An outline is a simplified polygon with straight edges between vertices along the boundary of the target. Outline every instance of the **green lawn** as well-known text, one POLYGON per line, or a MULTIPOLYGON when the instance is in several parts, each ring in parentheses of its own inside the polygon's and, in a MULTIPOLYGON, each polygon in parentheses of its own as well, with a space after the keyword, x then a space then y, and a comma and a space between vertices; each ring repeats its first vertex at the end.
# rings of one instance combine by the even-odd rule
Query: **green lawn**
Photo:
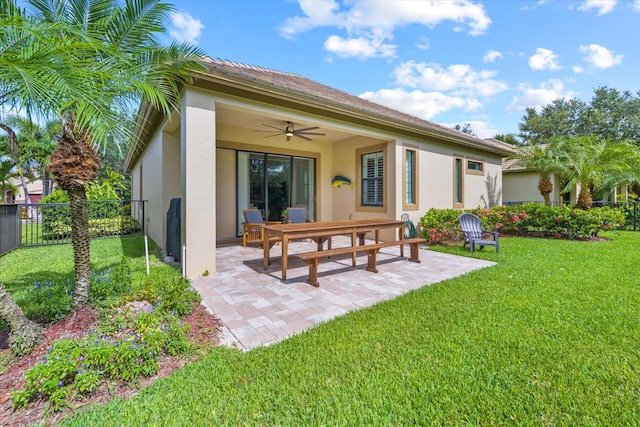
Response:
MULTIPOLYGON (((72 245, 66 244, 25 248, 9 252, 0 259, 0 280, 11 294, 19 301, 25 289, 35 282, 53 282, 58 283, 73 279, 74 275, 72 245)), ((135 280, 139 281, 143 279, 146 271, 144 252, 144 239, 140 236, 134 237, 119 237, 91 240, 91 254, 92 270, 100 272, 118 265, 124 254, 131 259, 131 265, 135 280)), ((159 261, 159 249, 150 240, 150 265, 171 269, 159 261)))
MULTIPOLYGON (((213 425, 358 425, 638 425, 640 421, 640 285, 637 254, 640 243, 640 233, 622 232, 606 243, 514 238, 503 238, 498 256, 491 248, 476 256, 499 261, 499 265, 415 291, 399 298, 345 316, 273 346, 245 353, 223 348, 216 349, 203 361, 183 368, 174 375, 159 381, 128 402, 119 400, 77 416, 68 424, 83 426, 169 425, 174 426, 213 425)), ((469 254, 458 247, 438 249, 458 254, 469 254)))

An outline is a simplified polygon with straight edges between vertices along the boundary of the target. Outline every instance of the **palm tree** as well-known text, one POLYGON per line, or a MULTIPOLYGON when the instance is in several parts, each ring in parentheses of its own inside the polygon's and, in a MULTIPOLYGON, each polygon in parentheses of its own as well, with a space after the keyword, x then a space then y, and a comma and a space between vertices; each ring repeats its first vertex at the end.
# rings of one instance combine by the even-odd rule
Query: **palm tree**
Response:
POLYGON ((557 162, 553 154, 552 148, 548 145, 540 145, 536 144, 521 147, 515 154, 510 157, 513 162, 511 168, 519 167, 528 170, 536 171, 539 175, 537 188, 542 196, 546 206, 551 206, 550 194, 553 190, 553 183, 550 175, 557 169, 557 162))
POLYGON ((167 47, 160 46, 157 37, 165 31, 164 25, 172 9, 169 5, 155 0, 127 0, 122 4, 116 0, 28 0, 38 18, 51 25, 61 24, 66 37, 70 27, 75 39, 83 48, 75 50, 74 56, 83 64, 83 86, 88 87, 90 96, 80 96, 74 88, 58 87, 53 91, 57 94, 62 131, 58 137, 58 146, 52 156, 49 168, 58 186, 67 192, 70 201, 72 221, 72 240, 74 251, 75 283, 73 306, 78 307, 87 303, 89 294, 90 260, 86 188, 96 177, 101 164, 95 148, 106 144, 114 133, 120 141, 127 137, 131 127, 122 122, 122 111, 129 111, 143 100, 168 113, 179 105, 179 83, 191 80, 191 71, 203 68, 199 61, 203 53, 187 44, 172 44, 167 47))
MULTIPOLYGON (((28 111, 37 106, 40 111, 50 111, 55 99, 54 94, 46 90, 47 86, 56 82, 63 82, 61 70, 68 67, 72 69, 72 64, 67 62, 64 56, 55 61, 57 51, 66 41, 55 38, 58 28, 43 24, 27 16, 22 9, 18 8, 13 0, 0 0, 0 106, 5 109, 18 111, 22 109, 28 111)), ((10 329, 9 341, 14 352, 18 354, 28 353, 42 339, 43 327, 29 320, 8 293, 0 280, 0 318, 6 321, 10 329)), ((7 134, 12 149, 16 149, 17 138, 15 132, 5 123, 0 120, 0 126, 7 134)))
MULTIPOLYGON (((60 133, 60 126, 58 120, 49 120, 42 126, 36 122, 28 118, 17 116, 10 116, 5 119, 5 123, 13 129, 17 134, 18 158, 21 168, 26 175, 43 181, 43 196, 47 196, 50 192, 50 175, 48 171, 49 158, 55 149, 56 145, 55 136, 60 133)), ((0 143, 0 151, 6 151, 7 147, 0 143)))
POLYGON ((609 192, 618 185, 627 184, 637 181, 640 176, 640 152, 637 146, 627 141, 615 142, 590 136, 582 136, 569 139, 565 138, 554 140, 551 144, 554 148, 555 156, 555 170, 568 181, 564 191, 569 191, 579 186, 579 193, 576 207, 583 209, 589 209, 592 205, 594 192, 601 191, 609 192))
MULTIPOLYGON (((120 134, 123 141, 132 127, 122 123, 122 110, 131 113, 142 100, 168 114, 179 104, 179 85, 190 79, 191 71, 203 68, 198 61, 201 53, 187 44, 159 47, 157 37, 163 32, 170 6, 155 0, 126 0, 123 5, 115 0, 33 0, 28 2, 35 14, 30 15, 18 7, 15 0, 0 0, 0 105, 7 110, 50 117, 60 117, 61 131, 58 137, 58 148, 52 157, 50 168, 61 188, 67 191, 71 201, 75 278, 74 307, 85 304, 88 299, 90 260, 87 209, 85 187, 94 177, 99 164, 94 147, 108 143, 107 135, 120 134)), ((37 345, 43 328, 27 319, 0 282, 0 317, 8 322, 11 332, 11 342, 23 353, 37 345)))
POLYGON ((6 202, 5 197, 6 192, 10 191, 15 194, 19 188, 13 184, 13 179, 18 177, 15 167, 12 160, 4 158, 0 158, 0 202, 6 202))

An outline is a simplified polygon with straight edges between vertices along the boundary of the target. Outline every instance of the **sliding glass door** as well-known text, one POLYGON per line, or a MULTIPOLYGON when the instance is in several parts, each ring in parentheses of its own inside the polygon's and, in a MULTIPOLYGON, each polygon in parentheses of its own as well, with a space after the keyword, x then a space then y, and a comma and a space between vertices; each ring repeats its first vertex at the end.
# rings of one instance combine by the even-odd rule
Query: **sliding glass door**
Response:
POLYGON ((288 207, 306 207, 308 219, 315 219, 315 159, 302 157, 251 152, 237 151, 238 173, 238 234, 241 234, 241 224, 244 220, 242 213, 242 209, 256 208, 262 211, 265 220, 274 221, 280 221, 284 212, 288 207))

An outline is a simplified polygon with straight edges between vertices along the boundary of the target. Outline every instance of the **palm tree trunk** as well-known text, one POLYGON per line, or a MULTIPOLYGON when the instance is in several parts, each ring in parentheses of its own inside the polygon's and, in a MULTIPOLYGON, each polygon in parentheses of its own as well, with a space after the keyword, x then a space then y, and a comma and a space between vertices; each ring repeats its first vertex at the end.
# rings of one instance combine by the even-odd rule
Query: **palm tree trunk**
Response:
POLYGON ((91 144, 89 136, 85 133, 74 131, 73 122, 63 121, 62 126, 63 132, 58 139, 58 145, 51 157, 49 168, 60 188, 66 191, 70 201, 75 275, 75 285, 72 306, 77 308, 88 303, 90 280, 90 242, 88 218, 88 206, 86 192, 86 186, 95 179, 100 163, 97 153, 91 144))
POLYGON ((20 355, 28 354, 41 340, 44 332, 42 326, 31 321, 26 317, 21 309, 15 302, 8 293, 1 281, 0 283, 0 318, 7 322, 10 328, 10 344, 12 349, 15 354, 20 355))
POLYGON ((580 190, 577 201, 576 206, 581 209, 586 210, 591 208, 593 201, 591 192, 588 185, 584 184, 580 186, 580 190))
POLYGON ((551 204, 550 198, 550 194, 553 190, 553 184, 549 176, 545 174, 540 174, 539 176, 538 187, 539 191, 543 197, 546 206, 550 206, 551 204))
POLYGON ((88 206, 85 187, 77 186, 67 190, 70 202, 72 226, 72 240, 74 256, 75 284, 73 299, 73 307, 77 308, 83 305, 87 304, 89 295, 90 273, 90 241, 88 219, 88 206))

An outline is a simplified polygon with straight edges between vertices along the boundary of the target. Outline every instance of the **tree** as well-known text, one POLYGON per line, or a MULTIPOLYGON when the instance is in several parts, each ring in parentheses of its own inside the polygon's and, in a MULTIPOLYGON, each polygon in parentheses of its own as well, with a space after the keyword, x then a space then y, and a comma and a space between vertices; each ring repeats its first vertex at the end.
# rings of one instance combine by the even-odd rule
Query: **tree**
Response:
POLYGON ((10 191, 15 194, 19 188, 13 183, 13 179, 20 177, 15 170, 12 160, 5 158, 0 158, 0 202, 4 203, 6 202, 5 197, 6 192, 10 191))
POLYGON ((522 141, 519 139, 517 135, 511 133, 509 134, 496 134, 493 139, 499 140, 501 141, 515 146, 522 145, 522 141))
POLYGON ((546 206, 551 205, 550 194, 553 190, 553 183, 551 179, 551 174, 557 170, 558 166, 558 162, 553 153, 553 149, 548 145, 533 144, 535 145, 521 146, 514 155, 510 156, 510 159, 513 160, 513 167, 518 167, 537 172, 539 176, 537 187, 544 200, 546 206))
POLYGON ((586 112, 586 121, 590 129, 590 133, 604 139, 615 141, 620 141, 625 140, 640 145, 640 91, 635 95, 628 91, 621 92, 613 88, 601 87, 596 89, 594 95, 586 112))
MULTIPOLYGON (((9 111, 23 109, 29 111, 36 105, 42 111, 47 111, 53 104, 55 95, 47 90, 47 85, 59 81, 61 68, 72 67, 70 63, 65 62, 66 57, 62 57, 55 61, 57 49, 67 41, 55 38, 56 29, 30 18, 11 0, 0 0, 0 106, 9 111)), ((0 280, 0 318, 6 321, 10 329, 9 343, 13 351, 18 354, 28 353, 42 339, 43 327, 29 320, 8 293, 0 280)), ((11 149, 16 149, 17 138, 13 130, 0 120, 1 128, 6 132, 11 149)))
POLYGON ((463 124, 456 124, 453 129, 464 134, 466 134, 472 136, 477 136, 477 135, 473 130, 470 123, 467 123, 463 124))
POLYGON ((526 113, 519 125, 519 136, 525 145, 534 144, 546 144, 554 137, 560 136, 570 138, 577 136, 590 134, 585 125, 587 104, 582 101, 575 99, 568 100, 562 99, 556 99, 550 104, 544 106, 539 112, 534 108, 527 108, 526 113))
POLYGON ((54 137, 59 131, 59 122, 55 120, 47 122, 43 127, 34 122, 30 119, 18 116, 9 116, 4 120, 4 124, 10 127, 11 131, 17 135, 14 143, 15 147, 11 147, 10 142, 8 138, 3 138, 0 142, 0 153, 9 155, 12 148, 16 151, 13 156, 9 156, 19 165, 18 173, 32 179, 41 179, 43 182, 43 196, 48 195, 51 191, 50 179, 47 167, 49 162, 49 158, 55 148, 55 142, 54 137))
MULTIPOLYGON (((179 105, 179 86, 191 79, 191 71, 204 68, 198 61, 202 53, 187 44, 159 46, 157 36, 164 32, 170 6, 155 0, 71 0, 32 0, 27 2, 34 10, 30 16, 12 0, 0 0, 0 104, 6 110, 14 112, 24 111, 46 117, 60 117, 61 128, 56 152, 52 156, 50 169, 54 174, 60 187, 68 192, 71 203, 75 277, 74 308, 84 304, 88 301, 90 262, 87 209, 85 187, 94 177, 99 165, 95 147, 109 143, 108 136, 119 135, 119 140, 127 140, 130 126, 122 122, 122 110, 131 114, 142 101, 168 114, 179 105)), ((0 284, 0 316, 10 324, 12 342, 21 344, 20 348, 31 349, 38 341, 42 328, 27 319, 0 284)))
POLYGON ((525 144, 538 144, 547 143, 554 137, 570 138, 591 135, 601 139, 607 139, 613 141, 630 141, 640 146, 640 91, 635 95, 628 91, 621 92, 615 89, 606 87, 600 87, 595 90, 594 95, 589 103, 574 98, 569 100, 558 99, 545 106, 539 111, 533 108, 528 108, 519 126, 520 132, 519 136, 525 144))
MULTIPOLYGON (((154 0, 127 0, 122 4, 116 0, 30 0, 29 4, 33 7, 37 18, 50 25, 61 25, 61 36, 69 37, 81 47, 72 54, 80 62, 84 88, 89 88, 88 93, 79 94, 78 89, 61 86, 54 88, 62 129, 56 150, 51 157, 50 169, 58 186, 67 192, 71 207, 75 276, 73 306, 78 307, 88 302, 90 271, 89 235, 86 186, 96 178, 100 162, 95 148, 107 144, 114 135, 120 140, 126 139, 130 127, 122 121, 122 112, 131 112, 131 107, 137 105, 143 100, 168 114, 179 105, 179 84, 191 79, 191 71, 203 68, 199 61, 203 53, 187 44, 175 44, 165 47, 159 45, 157 36, 165 32, 164 25, 172 8, 167 4, 154 0)), ((73 70, 70 77, 76 77, 73 70)))
POLYGON ((601 191, 609 192, 618 185, 627 184, 636 181, 640 178, 640 153, 635 145, 627 141, 615 142, 590 136, 570 138, 559 138, 552 142, 555 163, 554 168, 568 183, 563 191, 569 191, 579 186, 579 193, 576 207, 583 209, 589 209, 592 205, 594 192, 601 191))

